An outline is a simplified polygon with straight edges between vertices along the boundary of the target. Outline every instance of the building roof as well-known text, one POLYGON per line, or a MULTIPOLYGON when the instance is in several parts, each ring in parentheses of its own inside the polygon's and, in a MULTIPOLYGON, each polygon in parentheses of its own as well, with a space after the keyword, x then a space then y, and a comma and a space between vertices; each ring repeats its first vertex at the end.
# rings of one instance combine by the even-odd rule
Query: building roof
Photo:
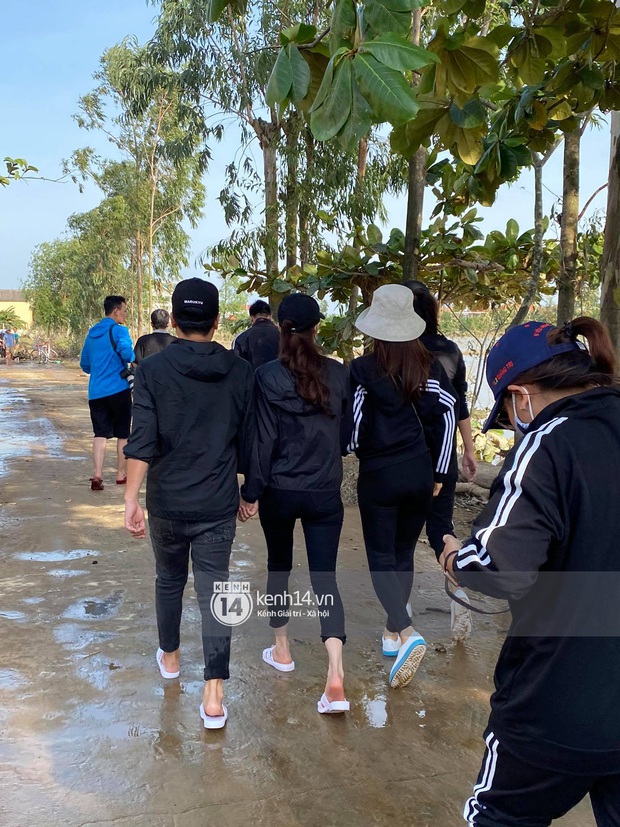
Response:
POLYGON ((0 289, 0 302, 24 302, 25 298, 23 292, 19 290, 0 289))

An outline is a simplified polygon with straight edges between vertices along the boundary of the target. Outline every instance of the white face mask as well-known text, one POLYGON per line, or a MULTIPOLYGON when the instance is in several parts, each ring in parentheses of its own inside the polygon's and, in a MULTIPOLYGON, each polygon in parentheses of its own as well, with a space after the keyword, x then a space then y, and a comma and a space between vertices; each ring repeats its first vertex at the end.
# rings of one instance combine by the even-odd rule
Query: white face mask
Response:
POLYGON ((519 417, 516 408, 515 393, 512 394, 512 402, 515 425, 522 434, 526 434, 534 418, 534 413, 532 407, 530 395, 528 391, 524 388, 520 388, 526 396, 527 394, 528 407, 531 418, 530 422, 528 423, 523 422, 519 417))

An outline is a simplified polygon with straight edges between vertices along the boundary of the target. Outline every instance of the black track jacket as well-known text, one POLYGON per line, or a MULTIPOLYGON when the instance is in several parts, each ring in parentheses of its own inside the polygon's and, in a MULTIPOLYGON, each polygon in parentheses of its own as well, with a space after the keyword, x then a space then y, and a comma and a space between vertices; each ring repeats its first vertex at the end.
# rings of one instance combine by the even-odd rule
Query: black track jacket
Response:
POLYGON ((473 534, 455 558, 454 574, 462 585, 493 596, 509 599, 513 622, 497 663, 490 726, 502 745, 523 760, 545 769, 585 775, 620 774, 620 389, 596 388, 552 403, 536 417, 524 439, 508 454, 502 473, 493 486, 488 505, 474 523, 473 534))
POLYGON ((371 353, 353 360, 350 366, 352 409, 352 430, 347 451, 355 452, 360 460, 360 469, 370 470, 410 460, 430 450, 436 482, 445 482, 449 470, 454 443, 456 423, 455 408, 456 400, 454 392, 441 365, 436 360, 432 364, 429 378, 414 406, 406 400, 398 387, 389 376, 380 374, 377 368, 375 355, 371 353))
POLYGON ((149 512, 161 518, 194 521, 207 521, 233 517, 238 507, 237 472, 245 473, 254 433, 253 373, 249 364, 218 343, 201 343, 177 338, 164 350, 145 359, 136 375, 133 400, 133 427, 124 455, 149 463, 146 492, 146 504, 149 512))
POLYGON ((249 470, 241 494, 246 502, 254 503, 268 486, 277 489, 313 491, 339 491, 343 476, 342 453, 351 429, 346 422, 348 382, 346 368, 335 360, 323 357, 324 379, 330 390, 330 407, 333 415, 329 416, 300 397, 297 392, 292 374, 278 359, 257 369, 255 385, 256 411, 256 437, 249 470))

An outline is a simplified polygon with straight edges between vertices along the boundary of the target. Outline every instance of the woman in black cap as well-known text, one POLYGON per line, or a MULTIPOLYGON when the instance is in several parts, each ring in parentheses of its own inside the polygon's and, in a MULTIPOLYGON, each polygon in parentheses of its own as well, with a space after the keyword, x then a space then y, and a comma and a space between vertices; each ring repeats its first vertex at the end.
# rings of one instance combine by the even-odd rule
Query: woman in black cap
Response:
POLYGON ((485 736, 487 750, 473 795, 466 804, 464 818, 477 827, 546 827, 589 794, 598 827, 620 826, 620 679, 620 556, 618 550, 618 488, 620 477, 620 393, 612 344, 604 327, 594 319, 582 317, 560 328, 536 320, 510 329, 491 350, 485 371, 496 402, 485 427, 510 427, 525 434, 506 458, 501 474, 492 487, 489 503, 474 523, 472 536, 462 544, 448 534, 441 561, 450 578, 477 592, 508 600, 513 619, 496 667, 490 719, 485 736))
POLYGON ((419 341, 426 325, 414 310, 409 289, 401 284, 390 284, 378 288, 373 295, 371 307, 361 312, 355 327, 374 340, 373 352, 352 361, 350 374, 353 394, 353 430, 349 447, 359 458, 358 498, 367 557, 374 588, 387 616, 382 641, 382 654, 395 658, 389 680, 393 688, 403 686, 411 681, 426 651, 425 639, 413 628, 407 606, 413 583, 414 549, 429 512, 433 494, 438 494, 448 474, 455 430, 455 397, 444 371, 419 341))
POLYGON ((346 414, 348 381, 344 366, 322 354, 314 339, 322 315, 315 298, 296 292, 286 297, 277 309, 281 338, 279 359, 262 366, 256 373, 257 436, 248 475, 242 490, 241 519, 246 519, 255 511, 250 506, 259 500, 259 514, 268 549, 267 605, 272 607, 270 622, 275 634, 275 644, 262 652, 263 661, 280 672, 292 672, 295 666, 290 653, 288 634, 289 609, 288 582, 292 567, 294 528, 298 518, 304 531, 311 581, 320 614, 322 639, 327 649, 329 662, 326 686, 318 705, 319 713, 336 713, 348 711, 350 703, 345 699, 342 648, 345 641, 344 611, 335 576, 338 547, 344 514, 340 491, 342 479, 342 448, 348 434, 343 422, 346 414))

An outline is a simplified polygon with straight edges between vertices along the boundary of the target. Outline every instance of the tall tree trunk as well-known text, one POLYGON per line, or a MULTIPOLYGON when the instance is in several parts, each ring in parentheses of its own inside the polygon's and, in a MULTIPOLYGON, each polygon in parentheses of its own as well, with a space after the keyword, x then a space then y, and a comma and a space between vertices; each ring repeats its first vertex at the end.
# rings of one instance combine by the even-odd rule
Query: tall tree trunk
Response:
POLYGON ((535 190, 534 207, 534 236, 530 279, 520 307, 507 329, 523 324, 526 319, 537 294, 541 275, 544 250, 543 188, 543 168, 545 161, 537 153, 533 153, 535 190))
POLYGON ((577 248, 577 228, 579 212, 579 172, 581 129, 577 129, 565 135, 564 144, 563 194, 560 246, 560 269, 557 316, 558 326, 574 318, 575 310, 577 248))
MULTIPOLYGON (((409 161, 408 172, 407 211, 405 233, 405 251, 403 267, 403 275, 405 280, 417 279, 419 266, 419 252, 422 227, 422 219, 426 169, 426 150, 421 146, 409 161)), ((421 11, 418 9, 413 12, 413 19, 412 40, 415 45, 420 45, 421 25, 421 11)), ((419 75, 414 73, 413 85, 417 86, 419 82, 419 75)))
POLYGON ((607 326, 617 353, 620 354, 620 189, 620 112, 611 112, 611 143, 609 181, 602 267, 601 308, 601 321, 607 326))
MULTIPOLYGON (((354 197, 356 202, 359 206, 363 197, 363 191, 367 166, 368 150, 368 140, 365 138, 358 143, 358 156, 355 191, 354 189, 354 197)), ((360 293, 360 289, 358 285, 353 285, 351 295, 349 301, 349 312, 352 313, 356 311, 360 293)), ((361 222, 361 207, 355 217, 356 224, 361 222)), ((372 295, 367 292, 365 303, 367 307, 370 302, 367 295, 372 295)))
POLYGON ((309 201, 311 194, 312 172, 314 164, 314 139, 309 127, 305 126, 304 131, 305 155, 305 163, 306 167, 300 200, 299 209, 299 245, 300 263, 302 267, 309 262, 310 255, 310 239, 308 223, 308 218, 310 210, 309 201))
POLYGON ((142 336, 143 295, 143 241, 141 233, 138 231, 136 238, 136 282, 137 304, 137 336, 142 336))
POLYGON ((286 154, 287 172, 284 209, 285 209, 285 232, 286 266, 287 271, 297 264, 298 242, 298 232, 297 227, 299 207, 298 160, 299 154, 300 122, 297 114, 292 114, 283 126, 286 137, 286 154))
MULTIPOLYGON (((256 127, 260 141, 263 157, 264 186, 265 190, 264 199, 265 207, 263 251, 264 249, 266 275, 269 281, 275 280, 279 274, 279 255, 278 251, 279 219, 277 184, 277 154, 278 126, 274 123, 258 119, 256 127)), ((282 295, 272 290, 270 294, 270 302, 277 306, 282 295)))

